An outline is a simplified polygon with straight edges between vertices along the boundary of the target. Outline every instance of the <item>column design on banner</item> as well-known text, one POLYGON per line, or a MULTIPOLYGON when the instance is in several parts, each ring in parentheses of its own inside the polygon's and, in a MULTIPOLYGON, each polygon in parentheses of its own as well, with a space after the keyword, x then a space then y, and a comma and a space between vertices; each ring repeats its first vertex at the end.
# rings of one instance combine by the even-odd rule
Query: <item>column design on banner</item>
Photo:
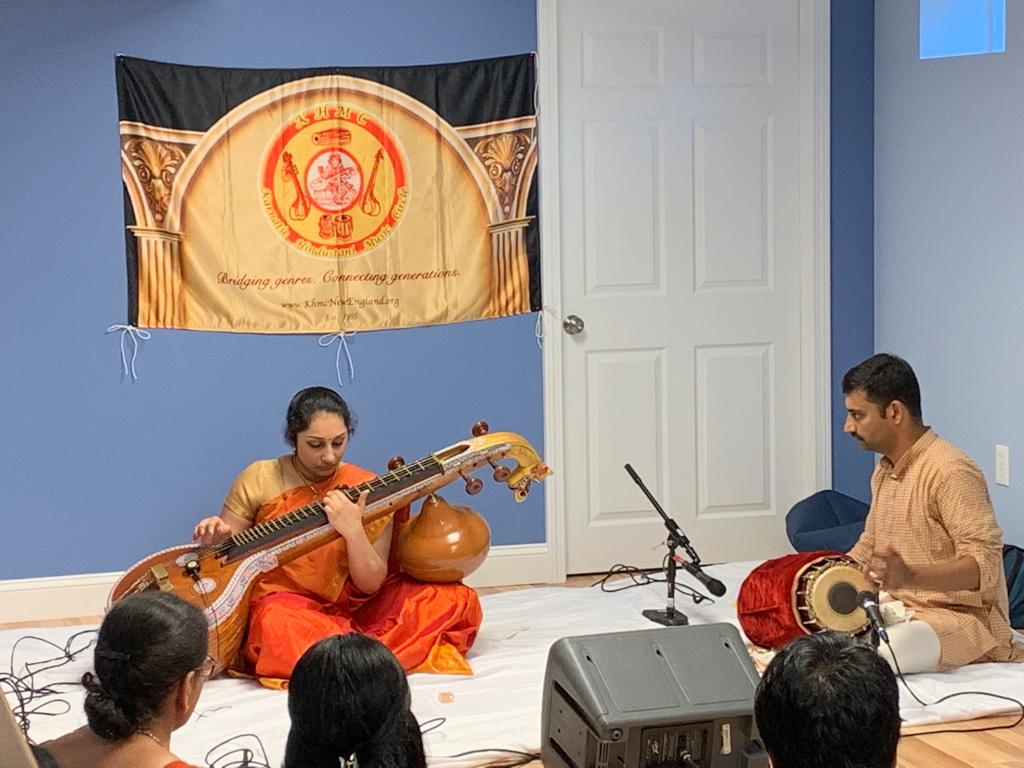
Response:
POLYGON ((475 154, 484 166, 498 196, 499 204, 489 229, 491 234, 494 269, 491 284, 491 301, 485 316, 498 317, 530 312, 529 269, 525 238, 525 231, 533 217, 525 215, 528 197, 537 162, 536 117, 531 116, 457 129, 460 135, 470 143, 475 154))
POLYGON ((136 236, 138 257, 138 322, 140 326, 163 328, 182 327, 186 321, 182 296, 182 282, 180 252, 180 235, 165 228, 174 181, 187 155, 201 137, 201 133, 156 128, 126 121, 121 126, 121 154, 122 176, 135 214, 136 224, 127 228, 136 236))

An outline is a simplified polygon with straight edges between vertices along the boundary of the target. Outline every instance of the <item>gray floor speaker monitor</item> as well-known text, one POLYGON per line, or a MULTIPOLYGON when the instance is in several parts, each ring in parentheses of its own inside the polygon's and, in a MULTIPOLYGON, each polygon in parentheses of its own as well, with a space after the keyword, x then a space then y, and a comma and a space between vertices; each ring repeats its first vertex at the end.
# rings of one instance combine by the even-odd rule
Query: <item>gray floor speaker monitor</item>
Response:
POLYGON ((729 624, 711 624, 562 638, 549 651, 544 685, 542 724, 542 763, 547 768, 660 768, 670 766, 710 768, 768 768, 768 758, 760 743, 753 719, 754 694, 760 678, 737 629, 729 624))

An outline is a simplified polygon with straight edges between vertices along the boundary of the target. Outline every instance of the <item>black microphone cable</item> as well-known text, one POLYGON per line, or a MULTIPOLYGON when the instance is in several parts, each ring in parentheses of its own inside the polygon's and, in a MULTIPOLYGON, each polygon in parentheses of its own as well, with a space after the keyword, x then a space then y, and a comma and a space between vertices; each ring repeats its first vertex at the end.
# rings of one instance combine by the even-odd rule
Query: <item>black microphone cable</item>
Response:
POLYGON ((945 695, 930 703, 923 701, 909 685, 900 667, 890 640, 886 634, 884 641, 892 657, 899 678, 904 687, 913 698, 924 707, 935 706, 955 697, 971 695, 978 696, 985 696, 1010 702, 1020 707, 1021 713, 1013 723, 1003 725, 961 729, 947 728, 916 732, 909 735, 922 736, 944 733, 969 733, 1014 728, 1024 721, 1024 702, 1011 697, 984 691, 960 691, 945 695))
POLYGON ((217 744, 208 750, 204 758, 205 764, 210 768, 270 768, 269 761, 263 744, 259 736, 253 733, 242 733, 233 736, 217 744), (254 739, 259 753, 244 744, 243 739, 254 739), (228 746, 235 747, 214 758, 212 756, 217 750, 228 746))
POLYGON ((506 757, 484 763, 478 768, 517 768, 541 759, 540 752, 529 752, 511 749, 499 748, 481 748, 462 752, 451 755, 440 756, 445 759, 455 759, 480 754, 506 755, 506 757))
MULTIPOLYGON (((479 768, 516 768, 540 759, 540 754, 536 753, 504 748, 481 748, 450 755, 439 756, 444 759, 455 759, 478 754, 505 755, 505 756, 483 764, 479 768)), ((448 719, 442 716, 429 719, 420 723, 421 734, 425 735, 443 726, 448 719)))
POLYGON ((443 716, 439 716, 425 720, 419 723, 421 735, 425 735, 442 727, 446 723, 447 718, 443 716))
POLYGON ((23 733, 28 736, 32 716, 59 716, 71 711, 70 703, 63 697, 47 698, 58 694, 58 688, 81 685, 80 680, 37 685, 36 676, 44 672, 59 668, 76 660, 78 655, 94 646, 98 633, 97 629, 87 629, 72 634, 62 646, 44 638, 28 634, 15 641, 10 653, 10 671, 0 672, 0 695, 12 695, 15 701, 11 709, 23 733), (57 650, 58 655, 40 660, 24 662, 22 674, 15 671, 18 646, 27 641, 34 641, 57 650), (76 647, 76 640, 87 638, 86 642, 76 647), (46 699, 37 703, 38 699, 46 699))
MULTIPOLYGON (((668 562, 668 553, 663 559, 660 571, 641 569, 631 565, 615 564, 599 579, 590 585, 590 587, 600 586, 602 591, 608 593, 614 593, 640 586, 667 583, 667 576, 659 577, 653 574, 666 571, 668 562), (608 582, 616 576, 628 576, 631 582, 622 586, 610 587, 608 582)), ((676 580, 674 585, 676 590, 691 599, 693 603, 698 605, 703 603, 714 604, 714 599, 687 585, 676 580)))

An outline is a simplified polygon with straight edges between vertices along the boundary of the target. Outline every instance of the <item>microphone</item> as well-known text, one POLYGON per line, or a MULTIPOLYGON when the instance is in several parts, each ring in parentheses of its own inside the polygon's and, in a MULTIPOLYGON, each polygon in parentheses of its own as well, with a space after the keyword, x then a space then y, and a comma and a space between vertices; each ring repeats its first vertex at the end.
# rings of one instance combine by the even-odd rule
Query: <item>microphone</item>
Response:
POLYGON ((877 600, 875 593, 866 590, 858 593, 857 598, 857 602, 858 606, 864 609, 874 630, 880 639, 888 644, 889 640, 886 628, 881 616, 877 600))
POLYGON ((723 582, 706 574, 700 566, 676 556, 676 560, 681 566, 698 580, 710 593, 716 597, 720 597, 725 594, 726 588, 723 582))

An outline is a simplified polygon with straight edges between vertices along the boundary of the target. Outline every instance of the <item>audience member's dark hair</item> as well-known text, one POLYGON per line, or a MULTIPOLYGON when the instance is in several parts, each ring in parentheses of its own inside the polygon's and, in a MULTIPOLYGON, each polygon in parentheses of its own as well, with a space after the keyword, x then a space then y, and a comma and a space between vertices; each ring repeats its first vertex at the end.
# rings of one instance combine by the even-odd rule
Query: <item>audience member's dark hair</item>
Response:
POLYGON ((126 738, 145 728, 155 719, 173 687, 191 671, 198 669, 206 661, 208 635, 206 619, 198 608, 169 593, 153 591, 131 596, 116 603, 105 617, 99 630, 94 659, 95 674, 86 672, 81 681, 87 690, 85 710, 90 729, 100 737, 112 741, 126 738))
POLYGON ((345 400, 334 390, 324 387, 308 387, 295 394, 288 406, 284 434, 286 441, 294 447, 298 433, 308 429, 312 418, 319 412, 333 413, 341 417, 347 428, 350 436, 354 435, 356 424, 355 418, 345 400))
POLYGON ((295 667, 288 687, 288 706, 292 724, 287 740, 284 768, 334 768, 354 755, 360 768, 424 768, 426 763, 419 725, 410 709, 411 696, 405 672, 391 651, 377 640, 357 633, 324 638, 307 650, 295 667))
POLYGON ((842 380, 842 391, 845 396, 857 390, 863 390, 868 401, 878 406, 881 412, 892 402, 897 400, 903 403, 913 417, 920 419, 922 415, 920 386, 912 367, 904 360, 894 355, 883 353, 874 355, 847 371, 842 380))
POLYGON ((755 717, 761 735, 775 768, 893 768, 900 731, 899 700, 896 678, 889 666, 871 646, 843 633, 825 632, 796 639, 781 650, 768 666, 756 694, 755 717))

